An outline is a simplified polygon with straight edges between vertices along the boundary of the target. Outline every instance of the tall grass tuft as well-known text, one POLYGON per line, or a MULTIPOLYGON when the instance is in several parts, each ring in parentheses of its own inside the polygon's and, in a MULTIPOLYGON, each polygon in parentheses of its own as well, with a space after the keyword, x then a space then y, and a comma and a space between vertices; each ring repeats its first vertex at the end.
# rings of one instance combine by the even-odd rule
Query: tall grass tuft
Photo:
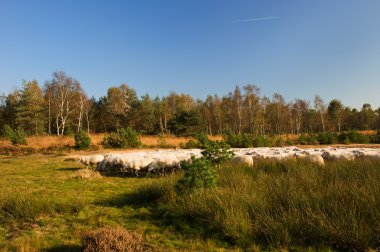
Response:
POLYGON ((85 207, 86 201, 80 198, 66 198, 62 197, 56 198, 45 194, 35 193, 19 190, 21 191, 3 192, 0 196, 0 221, 3 222, 7 220, 26 221, 35 221, 39 216, 62 213, 77 213, 85 207))
POLYGON ((345 251, 350 250, 363 251, 371 248, 376 249, 380 247, 380 163, 367 160, 328 162, 324 168, 302 160, 296 161, 289 160, 283 163, 264 161, 256 163, 254 167, 236 166, 226 164, 218 169, 218 187, 179 195, 167 190, 166 196, 160 197, 159 205, 174 217, 174 221, 179 222, 186 220, 197 223, 208 229, 210 233, 217 233, 226 240, 243 247, 248 248, 256 244, 263 246, 280 248, 307 247, 322 248, 327 247, 345 251))

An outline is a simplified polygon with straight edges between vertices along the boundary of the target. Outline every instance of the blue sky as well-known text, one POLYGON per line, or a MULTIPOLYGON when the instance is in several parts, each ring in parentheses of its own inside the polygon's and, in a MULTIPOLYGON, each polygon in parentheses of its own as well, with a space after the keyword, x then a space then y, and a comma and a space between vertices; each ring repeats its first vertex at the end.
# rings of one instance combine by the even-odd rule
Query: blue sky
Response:
POLYGON ((195 97, 204 98, 208 94, 224 95, 233 90, 235 85, 254 84, 262 89, 260 94, 270 96, 276 92, 283 94, 287 101, 297 98, 312 100, 317 93, 327 102, 336 97, 348 106, 361 108, 362 104, 368 102, 375 108, 380 106, 380 1, 374 0, 353 1, 349 0, 289 1, 275 1, 173 0, 98 1, 72 0, 53 1, 47 0, 22 1, 14 0, 0 0, 0 93, 7 93, 20 84, 22 79, 39 81, 40 85, 51 78, 52 71, 61 70, 80 81, 87 94, 98 97, 106 94, 106 88, 126 83, 140 94, 165 95, 172 91, 189 93, 195 97), (273 17, 265 20, 237 21, 237 20, 273 17))

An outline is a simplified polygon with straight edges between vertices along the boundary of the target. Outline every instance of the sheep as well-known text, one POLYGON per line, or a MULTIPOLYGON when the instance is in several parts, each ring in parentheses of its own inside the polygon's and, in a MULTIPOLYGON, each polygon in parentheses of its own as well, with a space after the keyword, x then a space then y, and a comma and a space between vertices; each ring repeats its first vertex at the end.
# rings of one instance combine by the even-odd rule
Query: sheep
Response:
POLYGON ((253 166, 253 158, 251 156, 245 155, 236 155, 238 156, 234 156, 231 161, 232 161, 233 164, 240 165, 244 165, 253 166))
POLYGON ((85 167, 88 168, 90 166, 97 165, 101 162, 103 161, 104 157, 103 155, 93 155, 89 156, 83 156, 79 158, 78 162, 80 162, 87 166, 85 167))
POLYGON ((321 156, 325 159, 328 160, 345 160, 350 161, 355 159, 355 158, 354 154, 347 152, 336 152, 324 151, 321 156))
POLYGON ((148 173, 150 173, 152 171, 156 171, 160 173, 161 170, 165 175, 167 167, 168 168, 172 168, 173 170, 178 169, 181 167, 180 162, 177 158, 173 157, 161 157, 159 158, 154 159, 154 161, 149 165, 148 169, 148 173))

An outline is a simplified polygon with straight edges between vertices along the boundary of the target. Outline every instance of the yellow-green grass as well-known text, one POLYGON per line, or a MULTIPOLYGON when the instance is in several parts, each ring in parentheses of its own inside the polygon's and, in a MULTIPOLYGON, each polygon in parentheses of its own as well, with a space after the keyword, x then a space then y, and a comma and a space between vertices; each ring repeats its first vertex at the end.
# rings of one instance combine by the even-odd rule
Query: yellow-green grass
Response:
MULTIPOLYGON (((204 240, 202 236, 191 234, 182 234, 176 231, 171 225, 167 225, 154 204, 134 204, 128 195, 132 195, 136 188, 152 181, 158 182, 168 178, 130 178, 114 176, 104 176, 100 178, 88 179, 79 179, 74 176, 78 169, 83 169, 83 166, 73 161, 63 161, 68 157, 62 156, 56 156, 33 155, 14 158, 1 157, 0 165, 0 251, 38 251, 42 250, 59 251, 81 251, 81 234, 86 231, 91 230, 104 226, 121 226, 131 231, 135 231, 143 235, 148 246, 152 247, 156 251, 171 251, 182 250, 195 251, 214 250, 221 248, 228 250, 235 250, 230 246, 217 240, 209 239, 204 240)), ((171 179, 177 179, 174 175, 171 179)))
POLYGON ((281 163, 265 162, 256 163, 254 167, 234 166, 228 163, 217 169, 218 185, 215 189, 209 189, 189 194, 179 195, 175 193, 174 186, 181 174, 160 178, 138 178, 111 176, 94 177, 90 179, 79 179, 76 175, 83 166, 73 161, 67 160, 67 156, 51 155, 32 155, 12 158, 0 157, 0 251, 81 251, 81 236, 84 232, 105 226, 120 226, 143 235, 147 245, 155 251, 278 251, 285 250, 296 251, 367 250, 380 248, 380 162, 361 160, 353 162, 328 162, 324 168, 301 161, 289 161, 281 163))

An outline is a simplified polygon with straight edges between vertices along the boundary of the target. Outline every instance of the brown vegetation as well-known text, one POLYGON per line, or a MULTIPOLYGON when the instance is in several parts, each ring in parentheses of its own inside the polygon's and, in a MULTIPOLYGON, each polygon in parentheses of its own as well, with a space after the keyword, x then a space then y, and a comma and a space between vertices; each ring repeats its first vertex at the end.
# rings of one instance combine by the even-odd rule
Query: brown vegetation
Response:
POLYGON ((131 233, 124 229, 120 227, 112 228, 114 227, 104 227, 97 230, 88 232, 83 234, 82 238, 84 245, 84 252, 109 252, 113 251, 126 252, 132 252, 147 251, 144 245, 144 240, 141 235, 135 233, 131 233))

